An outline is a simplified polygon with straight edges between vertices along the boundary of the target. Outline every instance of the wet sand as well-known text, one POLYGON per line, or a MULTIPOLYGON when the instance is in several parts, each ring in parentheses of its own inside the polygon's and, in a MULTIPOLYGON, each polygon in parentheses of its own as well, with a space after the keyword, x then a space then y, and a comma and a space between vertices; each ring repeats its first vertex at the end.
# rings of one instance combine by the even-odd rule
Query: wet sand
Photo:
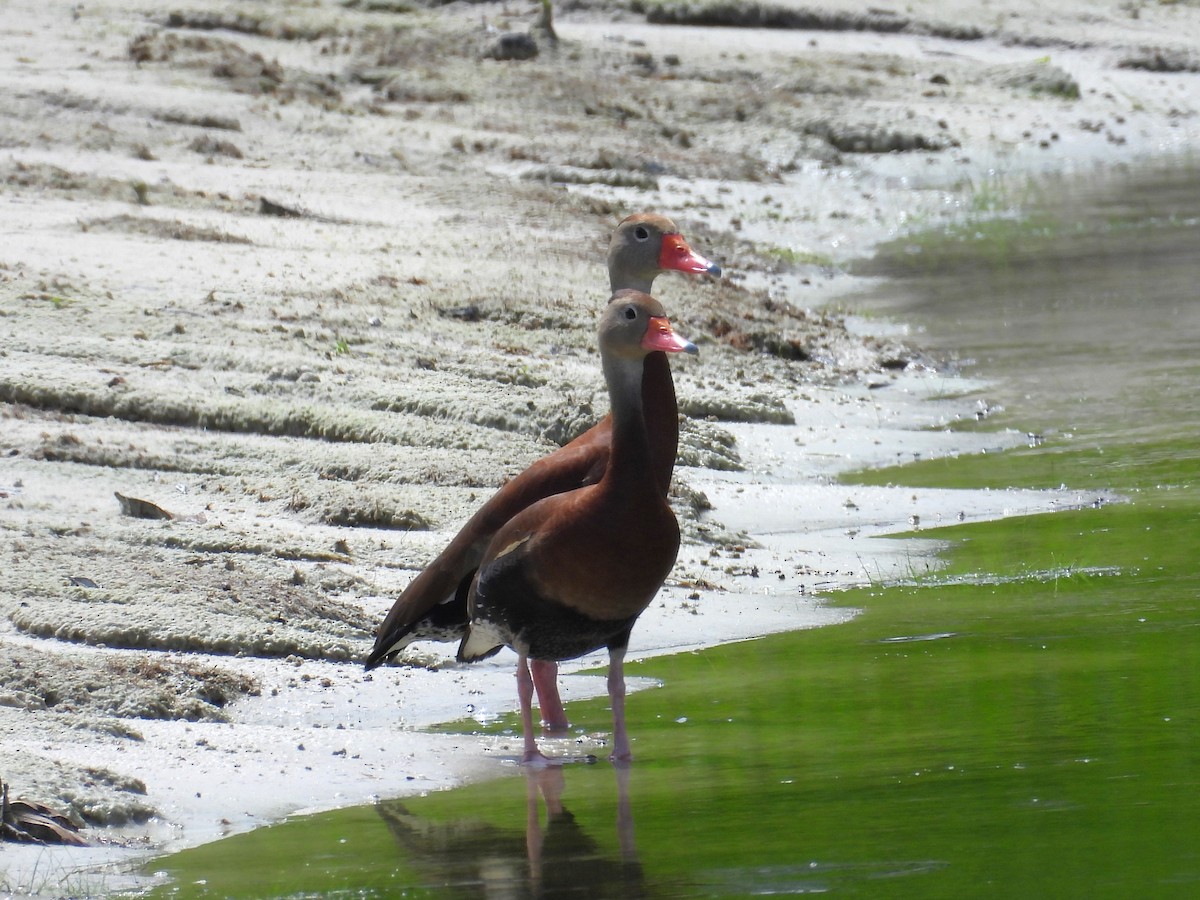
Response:
MULTIPOLYGON (((363 675, 359 663, 390 600, 494 486, 604 413, 591 329, 606 297, 602 248, 623 214, 649 208, 674 216, 695 247, 726 267, 722 281, 663 276, 655 287, 680 331, 701 343, 701 357, 675 366, 685 430, 674 498, 686 544, 667 587, 634 632, 637 657, 838 621, 814 594, 868 581, 907 578, 931 563, 880 535, 951 521, 1050 510, 1096 498, 1031 492, 914 492, 836 486, 838 472, 912 457, 995 449, 1024 437, 947 432, 945 426, 978 411, 903 326, 845 319, 837 297, 859 286, 838 266, 903 230, 1018 208, 1032 175, 1108 169, 1183 151, 1196 137, 1195 9, 1073 3, 1049 13, 1036 4, 919 3, 859 30, 756 29, 647 24, 645 16, 600 5, 557 15, 558 45, 525 62, 482 58, 501 32, 528 30, 534 9, 478 5, 405 13, 370 12, 328 4, 290 8, 196 2, 169 18, 156 4, 114 1, 90 5, 9 3, 0 27, 5 132, 0 154, 0 600, 0 775, 14 793, 72 812, 99 848, 46 850, 0 846, 0 887, 56 895, 86 879, 89 891, 119 888, 132 861, 311 810, 444 787, 511 768, 518 750, 503 740, 424 734, 422 726, 470 715, 485 719, 515 706, 509 654, 470 668, 452 663, 453 646, 421 646, 402 665, 363 675), (116 493, 168 510, 171 519, 126 516, 116 493)), ((602 680, 572 674, 563 680, 567 701, 603 692, 602 680)), ((603 754, 603 735, 578 735, 575 746, 603 754)))

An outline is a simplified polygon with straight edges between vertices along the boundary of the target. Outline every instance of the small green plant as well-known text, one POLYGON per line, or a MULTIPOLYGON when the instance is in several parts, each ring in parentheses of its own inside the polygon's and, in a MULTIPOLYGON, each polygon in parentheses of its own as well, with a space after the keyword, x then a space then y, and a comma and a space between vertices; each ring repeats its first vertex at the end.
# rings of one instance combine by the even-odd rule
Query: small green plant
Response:
POLYGON ((812 251, 800 250, 790 247, 783 247, 766 245, 758 248, 759 253, 769 258, 794 266, 804 266, 808 265, 829 268, 834 268, 836 264, 832 256, 812 251))

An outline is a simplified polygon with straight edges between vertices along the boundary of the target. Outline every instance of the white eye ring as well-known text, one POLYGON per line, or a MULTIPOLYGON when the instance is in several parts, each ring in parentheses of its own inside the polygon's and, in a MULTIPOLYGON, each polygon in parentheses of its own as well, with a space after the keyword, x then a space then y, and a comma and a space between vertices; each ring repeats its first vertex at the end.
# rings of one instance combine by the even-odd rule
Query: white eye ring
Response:
POLYGON ((636 319, 638 315, 637 310, 634 306, 627 306, 624 311, 624 316, 626 319, 631 321, 636 319))
POLYGON ((644 226, 638 226, 634 231, 635 238, 640 242, 643 242, 649 239, 649 230, 644 226))

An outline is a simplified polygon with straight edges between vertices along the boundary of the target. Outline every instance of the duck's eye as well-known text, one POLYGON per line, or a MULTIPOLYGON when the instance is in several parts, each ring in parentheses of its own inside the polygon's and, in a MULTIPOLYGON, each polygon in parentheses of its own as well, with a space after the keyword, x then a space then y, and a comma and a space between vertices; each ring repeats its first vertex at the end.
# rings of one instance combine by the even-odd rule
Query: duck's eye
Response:
POLYGON ((635 237, 638 241, 643 242, 649 239, 649 230, 644 226, 639 226, 634 230, 635 237))
POLYGON ((636 308, 632 306, 627 306, 624 311, 624 316, 626 320, 632 320, 636 319, 638 314, 636 308))

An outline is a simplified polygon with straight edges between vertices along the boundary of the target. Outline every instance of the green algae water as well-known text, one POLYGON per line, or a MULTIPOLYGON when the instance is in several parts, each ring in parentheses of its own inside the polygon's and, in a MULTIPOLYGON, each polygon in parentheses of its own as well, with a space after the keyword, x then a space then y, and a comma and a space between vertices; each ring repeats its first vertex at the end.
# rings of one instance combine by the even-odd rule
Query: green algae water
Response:
MULTIPOLYGON (((1052 897, 1194 897, 1200 890, 1200 407, 1196 392, 1200 346, 1199 177, 1163 170, 1095 191, 1078 184, 1045 187, 1045 205, 1025 217, 897 243, 869 265, 890 278, 884 293, 855 299, 859 308, 920 325, 922 345, 991 382, 978 398, 988 417, 965 427, 1018 428, 1030 434, 1029 446, 1011 452, 860 473, 854 481, 925 486, 1113 488, 1127 503, 925 532, 946 539, 945 569, 912 583, 850 592, 836 600, 864 611, 846 624, 630 665, 629 674, 660 678, 665 686, 631 698, 638 762, 623 771, 603 762, 515 776, 452 791, 299 819, 180 853, 152 865, 173 878, 157 894, 181 897, 746 897, 826 893, 875 898, 1052 897)), ((609 727, 605 701, 571 704, 572 720, 589 732, 609 727)))

